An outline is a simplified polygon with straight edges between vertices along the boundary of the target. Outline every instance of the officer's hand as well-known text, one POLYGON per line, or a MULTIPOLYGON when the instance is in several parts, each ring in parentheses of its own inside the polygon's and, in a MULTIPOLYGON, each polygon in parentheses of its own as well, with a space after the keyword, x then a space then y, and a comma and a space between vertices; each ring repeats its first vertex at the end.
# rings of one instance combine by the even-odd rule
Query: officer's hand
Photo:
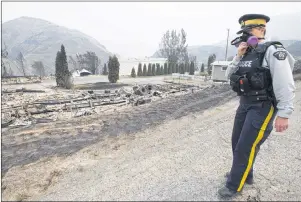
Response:
POLYGON ((285 131, 288 127, 288 118, 283 118, 278 116, 275 121, 275 124, 276 132, 281 132, 285 131))
POLYGON ((240 57, 245 54, 246 50, 247 50, 248 46, 246 42, 241 42, 238 48, 238 54, 236 54, 240 57))

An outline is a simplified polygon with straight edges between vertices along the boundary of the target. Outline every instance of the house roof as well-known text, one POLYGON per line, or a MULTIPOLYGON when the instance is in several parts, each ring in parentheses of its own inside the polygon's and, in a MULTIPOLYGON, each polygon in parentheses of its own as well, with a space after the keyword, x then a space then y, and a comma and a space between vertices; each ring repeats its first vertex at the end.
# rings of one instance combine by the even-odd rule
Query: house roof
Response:
POLYGON ((79 72, 82 73, 88 73, 93 74, 91 72, 85 69, 83 69, 79 72))

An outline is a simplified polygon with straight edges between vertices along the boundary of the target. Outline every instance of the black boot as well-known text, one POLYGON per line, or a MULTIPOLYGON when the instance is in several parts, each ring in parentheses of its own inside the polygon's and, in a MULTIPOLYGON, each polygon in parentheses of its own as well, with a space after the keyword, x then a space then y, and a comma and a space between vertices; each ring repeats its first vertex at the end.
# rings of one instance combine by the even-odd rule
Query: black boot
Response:
MULTIPOLYGON (((254 181, 253 177, 251 178, 248 176, 246 180, 246 183, 250 185, 254 184, 254 181)), ((230 174, 228 171, 225 176, 227 178, 228 178, 230 174)))
POLYGON ((238 192, 231 190, 225 186, 221 188, 218 190, 219 197, 221 197, 223 199, 227 198, 231 198, 237 195, 238 193, 238 192))

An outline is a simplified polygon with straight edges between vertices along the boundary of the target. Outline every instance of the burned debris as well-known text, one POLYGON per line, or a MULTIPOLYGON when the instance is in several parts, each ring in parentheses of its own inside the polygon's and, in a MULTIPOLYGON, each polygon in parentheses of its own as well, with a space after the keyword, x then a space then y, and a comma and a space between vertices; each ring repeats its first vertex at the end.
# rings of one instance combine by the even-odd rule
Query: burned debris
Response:
POLYGON ((23 88, 11 90, 3 89, 2 98, 2 120, 1 124, 2 128, 24 126, 26 126, 37 123, 46 123, 57 120, 87 116, 94 114, 101 114, 102 110, 105 110, 105 106, 119 107, 126 106, 131 106, 133 107, 149 103, 156 100, 165 98, 171 95, 175 95, 178 93, 190 93, 202 89, 198 87, 180 84, 171 84, 157 85, 148 84, 144 85, 136 85, 132 87, 123 87, 118 89, 104 90, 72 90, 62 92, 51 90, 47 91, 41 90, 35 90, 23 88))

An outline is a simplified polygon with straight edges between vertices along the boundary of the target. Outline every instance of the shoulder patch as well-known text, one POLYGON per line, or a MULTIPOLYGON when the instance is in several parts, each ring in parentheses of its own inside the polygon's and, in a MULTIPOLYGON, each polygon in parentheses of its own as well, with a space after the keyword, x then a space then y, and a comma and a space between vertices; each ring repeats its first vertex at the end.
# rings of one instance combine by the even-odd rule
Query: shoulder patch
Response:
POLYGON ((285 60, 287 56, 287 52, 285 51, 277 51, 272 55, 275 57, 279 60, 285 60))
POLYGON ((284 46, 280 44, 274 44, 274 45, 277 49, 280 48, 284 48, 284 46))

